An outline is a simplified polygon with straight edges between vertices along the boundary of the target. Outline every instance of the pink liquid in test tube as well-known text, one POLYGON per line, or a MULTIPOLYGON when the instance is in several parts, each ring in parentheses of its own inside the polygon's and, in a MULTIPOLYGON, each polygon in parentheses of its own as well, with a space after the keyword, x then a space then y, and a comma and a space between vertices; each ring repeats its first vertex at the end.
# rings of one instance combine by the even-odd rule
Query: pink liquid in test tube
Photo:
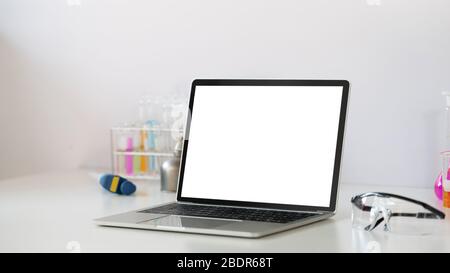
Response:
MULTIPOLYGON (((127 175, 133 175, 133 155, 125 155, 125 170, 127 175)), ((133 139, 132 137, 128 137, 127 140, 127 146, 126 151, 128 152, 132 152, 133 150, 133 139)))

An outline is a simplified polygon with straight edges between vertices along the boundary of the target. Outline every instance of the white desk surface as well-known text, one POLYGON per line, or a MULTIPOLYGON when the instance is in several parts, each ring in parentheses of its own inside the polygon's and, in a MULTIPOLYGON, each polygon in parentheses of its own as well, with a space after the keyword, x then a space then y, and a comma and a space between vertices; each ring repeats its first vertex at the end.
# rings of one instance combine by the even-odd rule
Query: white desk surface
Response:
POLYGON ((450 252, 450 223, 448 219, 441 221, 439 231, 431 235, 419 236, 389 234, 382 232, 374 233, 352 230, 351 225, 351 210, 350 199, 352 195, 368 191, 382 191, 404 195, 421 200, 440 208, 431 188, 427 189, 341 184, 337 214, 331 219, 259 239, 249 239, 204 235, 118 228, 96 226, 91 219, 99 217, 147 207, 153 205, 174 200, 176 196, 172 193, 160 192, 159 181, 137 181, 138 191, 134 196, 121 196, 104 191, 89 171, 72 171, 63 173, 48 173, 17 178, 0 180, 0 252, 69 252, 66 245, 71 241, 79 242, 80 252, 378 252, 450 252))

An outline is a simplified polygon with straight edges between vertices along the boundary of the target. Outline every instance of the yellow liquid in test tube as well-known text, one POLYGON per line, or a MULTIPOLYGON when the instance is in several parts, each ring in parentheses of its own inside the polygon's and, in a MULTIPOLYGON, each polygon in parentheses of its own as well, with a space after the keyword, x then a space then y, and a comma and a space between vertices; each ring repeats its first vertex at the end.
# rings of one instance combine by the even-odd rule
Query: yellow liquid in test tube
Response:
MULTIPOLYGON (((144 174, 148 172, 148 157, 146 156, 141 156, 140 161, 140 172, 144 174)), ((147 133, 145 130, 141 130, 140 135, 140 151, 142 152, 146 151, 145 142, 146 144, 147 137, 147 133)))

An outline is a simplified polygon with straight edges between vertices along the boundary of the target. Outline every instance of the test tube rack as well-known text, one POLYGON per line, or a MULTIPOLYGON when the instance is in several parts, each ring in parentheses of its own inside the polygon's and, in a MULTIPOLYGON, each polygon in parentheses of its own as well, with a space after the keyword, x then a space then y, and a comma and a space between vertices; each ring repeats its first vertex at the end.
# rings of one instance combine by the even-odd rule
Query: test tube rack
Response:
POLYGON ((179 130, 155 127, 137 126, 135 127, 115 127, 111 128, 112 158, 113 173, 129 179, 160 180, 160 167, 163 162, 173 157, 175 145, 177 140, 175 136, 182 135, 183 131, 179 130))

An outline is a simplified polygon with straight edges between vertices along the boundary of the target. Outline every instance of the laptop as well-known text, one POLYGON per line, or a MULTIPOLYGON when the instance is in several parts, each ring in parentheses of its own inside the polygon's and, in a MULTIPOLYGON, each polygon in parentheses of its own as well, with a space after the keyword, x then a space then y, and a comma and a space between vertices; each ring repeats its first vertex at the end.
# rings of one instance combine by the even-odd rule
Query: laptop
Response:
POLYGON ((349 82, 342 80, 257 80, 197 79, 192 84, 177 189, 176 202, 105 217, 94 221, 99 225, 142 229, 256 238, 302 226, 334 216, 336 208, 349 86, 349 82))

